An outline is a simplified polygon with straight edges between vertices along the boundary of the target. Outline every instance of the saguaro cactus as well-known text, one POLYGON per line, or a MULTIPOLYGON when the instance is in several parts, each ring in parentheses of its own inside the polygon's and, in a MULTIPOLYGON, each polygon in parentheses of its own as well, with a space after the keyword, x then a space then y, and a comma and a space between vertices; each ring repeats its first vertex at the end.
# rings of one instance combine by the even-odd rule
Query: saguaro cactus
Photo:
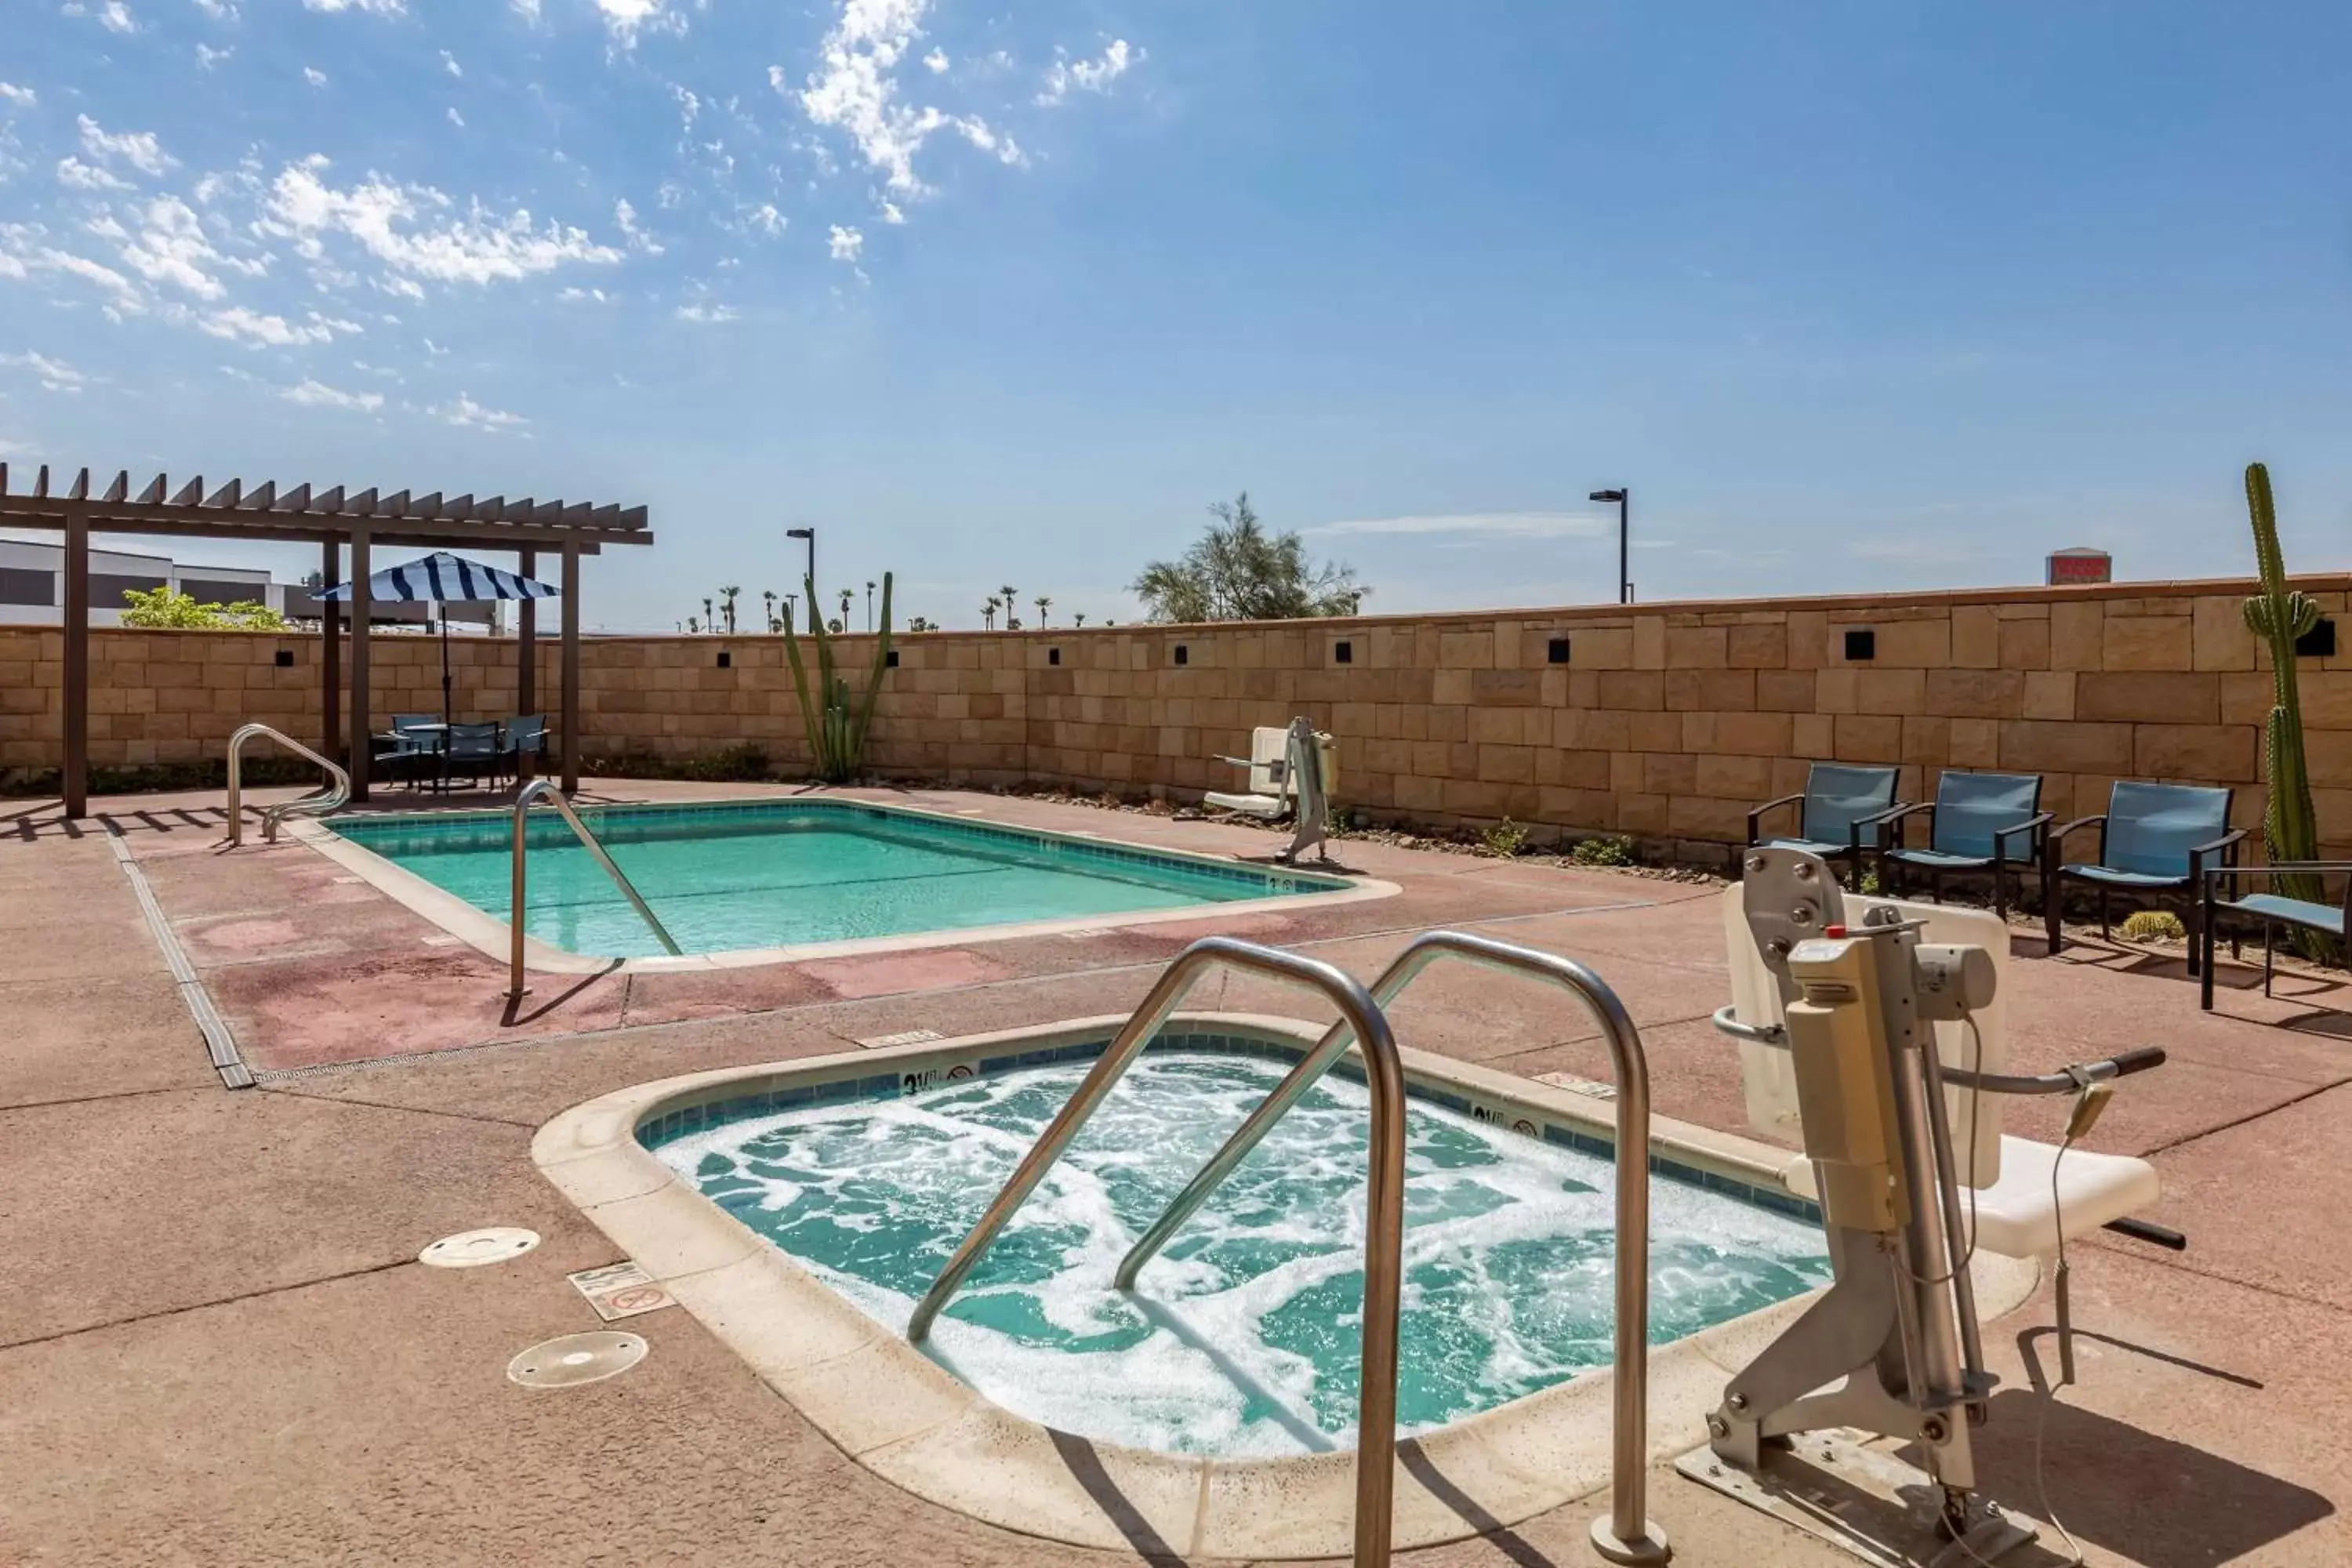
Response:
MULTIPOLYGON (((2245 484, 2262 592, 2243 601, 2242 613, 2246 627, 2267 644, 2273 679, 2273 702, 2264 726, 2264 761, 2268 792, 2263 826, 2266 854, 2271 862, 2317 859, 2318 841, 2315 810, 2306 767, 2295 656, 2295 642, 2314 628, 2321 616, 2318 605, 2305 595, 2286 586, 2269 477, 2265 466, 2255 462, 2245 468, 2245 484)), ((2325 903, 2327 898, 2317 876, 2280 878, 2279 889, 2284 896, 2325 903)))
MULTIPOLYGON (((813 694, 797 637, 787 619, 783 631, 787 654, 807 731, 814 771, 826 783, 841 784, 856 778, 861 770, 866 742, 887 663, 891 640, 892 574, 884 574, 879 626, 871 669, 863 699, 854 699, 846 678, 837 673, 831 634, 820 625, 814 629, 817 658, 817 688, 813 694)), ((818 602, 813 576, 803 579, 810 605, 818 602)))

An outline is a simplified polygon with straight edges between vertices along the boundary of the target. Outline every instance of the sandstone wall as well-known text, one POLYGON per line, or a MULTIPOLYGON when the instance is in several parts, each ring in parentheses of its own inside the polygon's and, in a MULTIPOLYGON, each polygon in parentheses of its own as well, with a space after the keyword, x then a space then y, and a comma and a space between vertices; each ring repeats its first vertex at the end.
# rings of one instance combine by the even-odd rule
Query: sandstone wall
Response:
MULTIPOLYGON (((2048 805, 2063 814, 2095 811, 2118 776, 2241 785, 2239 819, 2260 820, 2260 724, 2271 700, 2267 660, 2239 620, 2247 583, 2187 583, 1785 601, 1719 602, 1198 627, 1129 627, 900 637, 869 754, 877 770, 988 784, 1029 781, 1185 794, 1236 782, 1213 753, 1246 753, 1248 729, 1304 712, 1341 738, 1341 803, 1438 824, 1497 819, 1685 841, 1736 838, 1749 804, 1800 788, 1810 759, 1901 763, 1913 798, 1947 765, 2046 773, 2048 805), (1848 633, 1867 632, 1871 657, 1850 657, 1848 633)), ((91 756, 101 766, 217 757, 236 723, 262 718, 309 740, 319 731, 318 638, 216 633, 93 631, 91 756)), ((583 646, 583 752, 693 756, 750 741, 791 773, 806 756, 790 672, 776 637, 673 637, 592 638, 583 646)), ((61 640, 57 630, 0 627, 0 771, 57 766, 61 640)), ((2352 642, 2340 656, 2300 661, 2311 767, 2330 852, 2352 851, 2352 642)), ((439 709, 439 646, 430 638, 379 635, 373 645, 375 719, 439 709)), ((513 644, 469 639, 452 645, 460 717, 514 712, 513 644)), ((539 708, 553 710, 558 647, 543 644, 539 708)), ((2330 616, 2345 609, 2342 578, 2305 582, 2330 616)), ((872 644, 852 637, 844 646, 854 667, 872 644)))

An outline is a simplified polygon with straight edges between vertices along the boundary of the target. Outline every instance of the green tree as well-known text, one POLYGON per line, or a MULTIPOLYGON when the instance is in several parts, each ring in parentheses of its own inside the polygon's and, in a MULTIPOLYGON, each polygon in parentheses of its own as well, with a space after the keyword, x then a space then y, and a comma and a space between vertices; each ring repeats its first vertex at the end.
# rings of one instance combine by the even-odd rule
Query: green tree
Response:
POLYGON ((992 596, 984 603, 983 609, 984 629, 991 631, 994 630, 994 618, 1001 603, 997 597, 992 596))
POLYGON ((1049 595, 1040 595, 1034 601, 1038 609, 1039 615, 1038 626, 1043 629, 1047 624, 1047 615, 1053 601, 1049 595))
POLYGON ((727 585, 719 590, 721 596, 724 620, 728 633, 732 636, 737 631, 737 615, 736 606, 740 589, 739 585, 727 585))
POLYGON ((256 601, 241 600, 226 604, 197 602, 193 596, 164 585, 150 591, 124 589, 126 606, 121 618, 123 626, 145 629, 204 629, 281 632, 292 629, 282 615, 256 601))
POLYGON ((1232 502, 1214 502, 1209 509, 1215 521, 1179 559, 1150 563, 1130 586, 1154 622, 1184 624, 1235 620, 1268 620, 1352 616, 1370 589, 1358 583, 1353 569, 1343 563, 1311 562, 1297 531, 1268 531, 1252 508, 1245 490, 1232 502))

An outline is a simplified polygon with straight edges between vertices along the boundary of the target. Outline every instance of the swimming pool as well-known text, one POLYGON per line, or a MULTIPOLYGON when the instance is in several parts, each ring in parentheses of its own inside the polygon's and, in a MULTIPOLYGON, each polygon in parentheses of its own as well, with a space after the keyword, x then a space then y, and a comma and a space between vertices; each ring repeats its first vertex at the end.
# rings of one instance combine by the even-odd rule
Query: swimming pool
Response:
MULTIPOLYGON (((1328 1077, 1302 1100, 1125 1294, 1110 1285, 1116 1262, 1230 1131, 1283 1075, 1287 1054, 1226 1043, 1223 1050, 1153 1050, 1131 1068, 934 1328, 929 1345, 946 1369, 1001 1406, 1051 1428, 1160 1453, 1249 1458, 1323 1453, 1351 1447, 1357 1406, 1367 1093, 1360 1082, 1328 1077)), ((874 1081, 856 1101, 775 1110, 772 1097, 640 1127, 639 1137, 665 1165, 894 1333, 1024 1152, 1078 1083, 1098 1042, 1040 1065, 987 1064, 965 1079, 874 1081)), ((1411 1102, 1399 1432, 1424 1433, 1565 1382, 1611 1361, 1614 1181, 1604 1144, 1529 1135, 1423 1096, 1411 1102)), ((1831 1278, 1818 1225, 1686 1180, 1654 1183, 1651 1342, 1662 1345, 1803 1293, 1831 1278)))
MULTIPOLYGON (((688 954, 787 948, 1010 925, 1144 916, 1210 906, 1358 890, 1345 879, 839 800, 807 800, 583 808, 583 818, 688 954)), ((336 818, 331 832, 494 920, 510 915, 511 814, 499 811, 336 818)), ((537 813, 529 826, 530 936, 570 953, 630 958, 660 953, 657 939, 558 816, 537 813)))

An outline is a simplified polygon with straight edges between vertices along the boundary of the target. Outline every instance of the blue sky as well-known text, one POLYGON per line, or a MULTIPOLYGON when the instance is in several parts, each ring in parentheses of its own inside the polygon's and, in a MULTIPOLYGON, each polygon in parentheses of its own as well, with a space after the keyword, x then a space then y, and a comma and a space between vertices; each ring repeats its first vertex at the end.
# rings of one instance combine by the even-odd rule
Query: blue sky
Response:
MULTIPOLYGON (((1286 0, 12 0, 0 75, 0 456, 10 460, 650 504, 661 543, 589 566, 589 625, 666 630, 721 583, 782 590, 799 572, 782 528, 815 523, 828 585, 898 571, 902 612, 967 626, 997 585, 1123 620, 1134 571, 1192 536, 1210 500, 1247 487, 1263 514, 1359 566, 1377 610, 1587 601, 1613 595, 1614 541, 1588 489, 1633 487, 1642 597, 2032 582, 2051 546, 2105 545, 2126 578, 2221 574, 2250 563, 2238 468, 2272 462, 2293 568, 2352 565, 2352 12, 2315 3, 2241 14, 2203 4, 1473 4, 1435 9, 1286 0)), ((305 572, 303 553, 214 545, 205 556, 305 572)))

